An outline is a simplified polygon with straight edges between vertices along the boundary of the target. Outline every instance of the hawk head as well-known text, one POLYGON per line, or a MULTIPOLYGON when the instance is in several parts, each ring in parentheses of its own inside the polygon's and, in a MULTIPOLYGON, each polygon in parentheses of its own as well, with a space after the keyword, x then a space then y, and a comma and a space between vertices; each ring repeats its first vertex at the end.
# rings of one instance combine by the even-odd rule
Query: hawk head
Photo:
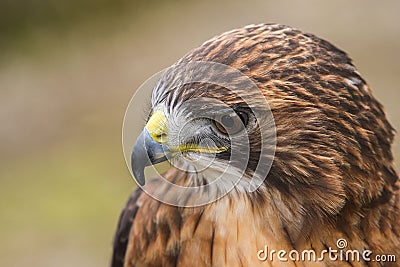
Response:
POLYGON ((225 33, 208 41, 185 56, 176 64, 163 73, 153 92, 151 115, 132 152, 132 170, 139 184, 145 184, 143 171, 145 167, 168 159, 173 166, 164 177, 170 182, 186 188, 197 188, 188 195, 195 193, 202 197, 214 200, 228 193, 249 195, 253 200, 254 205, 259 207, 266 203, 274 203, 283 223, 295 229, 321 221, 337 220, 345 213, 361 214, 363 209, 376 203, 387 201, 390 196, 397 178, 392 165, 393 158, 390 149, 394 131, 387 120, 381 105, 372 95, 369 87, 357 71, 346 54, 329 43, 314 36, 285 26, 264 24, 250 26, 225 33))

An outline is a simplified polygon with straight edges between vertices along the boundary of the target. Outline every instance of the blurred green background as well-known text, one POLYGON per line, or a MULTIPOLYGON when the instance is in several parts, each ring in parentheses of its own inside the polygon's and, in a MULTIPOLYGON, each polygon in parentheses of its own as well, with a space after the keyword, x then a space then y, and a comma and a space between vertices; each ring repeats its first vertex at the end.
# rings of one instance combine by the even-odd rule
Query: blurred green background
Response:
MULTIPOLYGON (((363 76, 371 85, 377 98, 385 105, 388 115, 395 128, 400 129, 400 91, 397 84, 400 67, 400 0, 364 1, 337 0, 333 1, 270 1, 262 0, 240 1, 182 1, 74 0, 0 0, 0 246, 0 266, 80 267, 107 266, 110 258, 112 238, 120 211, 135 184, 131 178, 124 162, 121 143, 121 129, 125 109, 136 88, 152 74, 172 64, 188 51, 218 33, 251 23, 276 22, 293 26, 323 37, 349 53, 363 76)), ((398 137, 394 149, 398 167, 400 158, 398 137)))

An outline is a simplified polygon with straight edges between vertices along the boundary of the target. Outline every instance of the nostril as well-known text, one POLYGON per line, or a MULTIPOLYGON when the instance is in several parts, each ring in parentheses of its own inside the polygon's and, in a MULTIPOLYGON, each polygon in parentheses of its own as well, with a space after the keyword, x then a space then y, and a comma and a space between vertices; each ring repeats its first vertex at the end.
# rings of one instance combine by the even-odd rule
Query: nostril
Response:
POLYGON ((167 139, 167 134, 163 133, 162 134, 158 134, 154 136, 154 139, 158 142, 165 142, 167 139))

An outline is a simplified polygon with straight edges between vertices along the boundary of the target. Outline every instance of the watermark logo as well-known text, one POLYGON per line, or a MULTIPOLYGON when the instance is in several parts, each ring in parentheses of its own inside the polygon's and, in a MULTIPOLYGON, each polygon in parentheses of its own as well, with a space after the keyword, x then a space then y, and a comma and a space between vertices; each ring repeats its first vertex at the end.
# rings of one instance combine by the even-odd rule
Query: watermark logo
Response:
POLYGON ((347 239, 341 238, 336 241, 336 248, 329 247, 319 252, 312 250, 277 250, 271 249, 266 245, 260 250, 257 253, 258 260, 263 261, 261 262, 267 261, 274 262, 272 261, 286 262, 290 261, 297 262, 318 262, 333 261, 356 262, 396 262, 396 255, 375 254, 370 250, 358 250, 346 249, 348 246, 347 239))
POLYGON ((338 239, 336 244, 337 248, 342 249, 346 248, 348 244, 347 245, 347 240, 346 240, 342 238, 341 238, 339 239, 338 239))

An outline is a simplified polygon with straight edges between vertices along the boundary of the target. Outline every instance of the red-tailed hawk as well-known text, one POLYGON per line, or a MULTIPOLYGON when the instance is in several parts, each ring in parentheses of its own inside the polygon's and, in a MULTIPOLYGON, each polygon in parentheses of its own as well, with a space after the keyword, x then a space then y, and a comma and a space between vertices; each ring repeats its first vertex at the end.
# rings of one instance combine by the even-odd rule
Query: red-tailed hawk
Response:
POLYGON ((386 118, 382 105, 373 97, 370 88, 357 71, 346 54, 326 41, 287 26, 262 24, 248 26, 227 32, 208 41, 190 52, 160 78, 152 97, 152 113, 132 152, 132 171, 146 193, 140 187, 134 191, 121 215, 113 246, 112 267, 171 266, 400 266, 400 207, 399 178, 393 168, 392 144, 395 132, 386 118), (144 180, 144 167, 169 159, 172 165, 163 176, 165 183, 160 180, 144 180), (179 66, 198 62, 222 64, 228 68, 201 67, 183 71, 179 66), (342 256, 347 251, 364 253, 359 259, 342 256), (195 189, 185 195, 172 185, 195 189), (302 259, 305 250, 308 255, 313 250, 318 257, 302 259), (250 186, 256 175, 260 183, 255 187, 250 186), (232 69, 242 73, 244 77, 236 77, 232 69), (189 77, 195 79, 189 83, 181 82, 189 77), (258 93, 250 89, 252 83, 257 87, 258 93), (210 77, 219 81, 215 83, 207 82, 210 77))

